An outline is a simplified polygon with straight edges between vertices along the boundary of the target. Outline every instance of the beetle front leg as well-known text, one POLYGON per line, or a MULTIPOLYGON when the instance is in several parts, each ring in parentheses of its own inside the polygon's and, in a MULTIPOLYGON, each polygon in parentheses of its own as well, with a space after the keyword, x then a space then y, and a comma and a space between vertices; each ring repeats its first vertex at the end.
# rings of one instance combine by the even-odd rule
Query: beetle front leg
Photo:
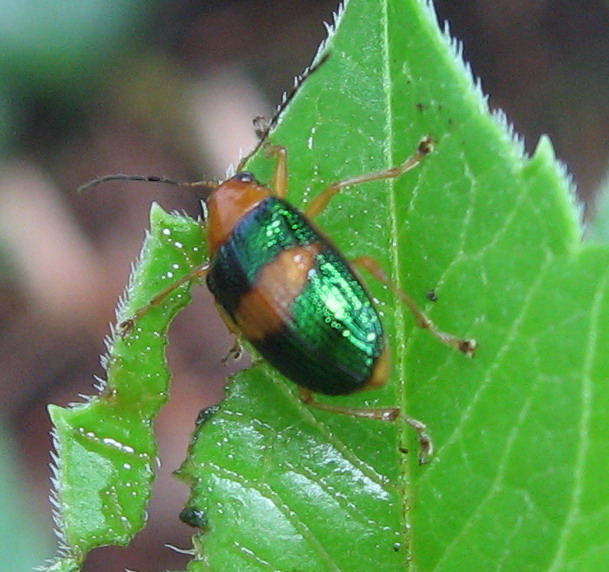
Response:
POLYGON ((287 150, 285 147, 278 145, 273 145, 266 141, 263 146, 268 156, 276 158, 276 165, 273 177, 273 183, 272 187, 276 196, 280 198, 286 198, 288 191, 288 177, 287 154, 287 150))
POLYGON ((133 315, 119 323, 118 328, 119 335, 123 336, 129 333, 133 328, 138 320, 146 314, 151 309, 158 306, 171 294, 179 287, 184 284, 193 280, 200 279, 206 276, 209 268, 209 263, 205 263, 195 268, 185 276, 175 281, 158 294, 151 299, 149 303, 137 310, 133 315))
POLYGON ((388 169, 363 174, 345 179, 334 183, 315 197, 306 210, 306 215, 310 218, 314 218, 325 210, 331 199, 343 189, 352 186, 364 183, 378 180, 393 179, 398 177, 417 166, 425 156, 432 152, 433 148, 433 139, 429 136, 425 136, 420 142, 416 152, 399 165, 388 169))
MULTIPOLYGON (((276 164, 273 176, 272 188, 275 196, 285 199, 288 191, 288 181, 287 148, 280 145, 273 145, 268 139, 268 130, 270 125, 263 117, 257 117, 254 121, 256 133, 259 138, 259 143, 257 147, 262 146, 267 156, 276 159, 276 164)), ((239 167, 243 168, 245 162, 241 162, 239 167)))

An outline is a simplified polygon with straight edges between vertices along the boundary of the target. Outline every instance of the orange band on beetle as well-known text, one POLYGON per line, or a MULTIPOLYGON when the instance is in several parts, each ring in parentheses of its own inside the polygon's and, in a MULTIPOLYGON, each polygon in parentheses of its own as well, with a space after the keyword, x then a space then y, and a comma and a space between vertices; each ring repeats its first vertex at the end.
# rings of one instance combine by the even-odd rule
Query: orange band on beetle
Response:
POLYGON ((234 315, 237 325, 246 338, 253 341, 263 339, 269 335, 281 331, 291 315, 290 307, 295 299, 301 294, 309 279, 309 272, 315 268, 316 258, 320 251, 319 245, 313 245, 295 247, 282 251, 277 258, 263 268, 257 277, 255 286, 248 292, 243 295, 240 303, 234 315))

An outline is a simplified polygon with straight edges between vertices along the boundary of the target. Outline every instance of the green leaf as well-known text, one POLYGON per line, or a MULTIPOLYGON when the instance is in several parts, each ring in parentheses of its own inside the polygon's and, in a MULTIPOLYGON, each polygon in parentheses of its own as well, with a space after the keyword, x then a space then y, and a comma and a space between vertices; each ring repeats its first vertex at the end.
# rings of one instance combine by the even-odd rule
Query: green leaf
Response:
MULTIPOLYGON (((422 304, 432 288, 440 299, 425 306, 438 325, 459 335, 476 337, 481 347, 474 361, 441 346, 428 333, 415 329, 411 318, 389 292, 372 285, 384 313, 396 363, 389 388, 376 392, 335 400, 350 405, 398 405, 427 423, 438 451, 429 467, 416 465, 416 437, 407 427, 340 417, 302 407, 292 386, 261 364, 231 382, 229 397, 201 429, 183 471, 194 483, 191 504, 206 511, 210 525, 197 541, 199 562, 191 570, 571 570, 606 557, 605 495, 598 490, 606 462, 607 336, 605 296, 609 253, 601 249, 581 249, 578 212, 564 172, 557 166, 548 140, 542 140, 533 158, 525 157, 502 117, 491 114, 449 39, 438 30, 433 13, 424 2, 351 0, 327 47, 331 60, 306 81, 271 139, 290 149, 291 197, 299 205, 334 180, 400 163, 430 133, 437 141, 436 151, 416 170, 395 181, 352 188, 337 197, 318 222, 350 257, 370 253, 422 304), (602 498, 599 514, 589 500, 602 498), (407 457, 398 452, 404 444, 411 452, 407 457), (596 537, 593 544, 580 544, 584 538, 596 537)), ((259 156, 247 166, 269 180, 271 166, 259 156)))
MULTIPOLYGON (((352 418, 312 409, 300 403, 295 387, 261 362, 231 380, 227 398, 215 414, 203 417, 180 475, 193 485, 189 506, 206 513, 207 527, 194 539, 195 557, 188 570, 436 570, 600 570, 609 559, 609 500, 604 483, 608 472, 609 358, 608 250, 602 245, 581 245, 578 215, 566 177, 555 161, 549 140, 542 139, 533 157, 526 158, 500 115, 492 115, 450 40, 440 32, 430 6, 419 0, 351 0, 326 46, 331 59, 304 83, 271 137, 289 149, 290 200, 303 205, 333 181, 397 164, 413 152, 422 136, 431 134, 437 148, 419 167, 396 180, 352 187, 337 196, 317 221, 349 257, 374 255, 399 286, 411 293, 442 329, 479 340, 480 348, 473 361, 444 346, 414 326, 413 319, 388 289, 368 281, 383 314, 394 357, 393 376, 385 389, 327 401, 352 406, 398 406, 428 424, 437 452, 429 466, 417 465, 417 435, 407 426, 352 418), (431 289, 439 296, 432 304, 424 295, 431 289)), ((111 497, 115 516, 143 511, 155 448, 143 432, 136 448, 147 459, 139 474, 117 475, 124 451, 98 462, 116 476, 111 497), (123 507, 123 483, 138 483, 138 509, 123 507)), ((77 448, 107 454, 97 426, 90 429, 79 421, 67 432, 56 413, 62 457, 59 496, 62 506, 75 495, 80 458, 65 459, 64 453, 77 448)), ((134 369, 153 366, 137 362, 152 339, 162 347, 166 317, 176 311, 172 300, 138 322, 138 335, 147 341, 130 356, 134 369)), ((127 382, 129 415, 164 399, 163 389, 138 397, 141 388, 127 382)), ((145 279, 125 315, 144 304, 167 283, 145 279)), ((259 154, 246 165, 262 180, 270 180, 274 163, 259 154)), ((71 504, 89 526, 108 517, 94 506, 71 504)), ((126 445, 126 435, 110 433, 108 437, 126 445)), ((115 427, 113 423, 99 419, 99 428, 115 427)), ((184 240, 184 254, 196 243, 184 240)), ((83 552, 93 543, 75 543, 83 552)), ((170 265, 149 276, 162 276, 170 265)), ((154 357, 164 367, 162 351, 154 357)), ((168 217, 162 228, 174 228, 168 217)), ((67 541, 75 545, 68 525, 67 541)))
MULTIPOLYGON (((157 454, 157 446, 153 431, 153 421, 167 398, 169 375, 165 360, 166 330, 175 313, 189 302, 190 298, 184 286, 171 295, 167 304, 152 309, 138 321, 133 331, 123 337, 116 335, 108 341, 109 353, 104 362, 109 381, 100 383, 100 395, 67 408, 48 406, 53 423, 56 449, 55 481, 58 531, 63 554, 48 570, 78 570, 87 552, 96 547, 110 544, 126 545, 144 525, 157 454)), ((151 232, 144 244, 141 259, 134 271, 125 302, 117 313, 119 323, 147 304, 154 295, 201 263, 205 255, 200 225, 189 218, 169 215, 154 204, 151 214, 151 232)))

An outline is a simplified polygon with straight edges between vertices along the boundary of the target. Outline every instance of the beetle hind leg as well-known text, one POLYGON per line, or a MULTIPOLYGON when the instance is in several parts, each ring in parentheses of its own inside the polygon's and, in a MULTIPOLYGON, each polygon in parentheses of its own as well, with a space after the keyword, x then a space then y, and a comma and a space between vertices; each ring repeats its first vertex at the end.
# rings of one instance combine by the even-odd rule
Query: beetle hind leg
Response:
POLYGON ((345 407, 319 402, 314 399, 313 393, 309 390, 301 387, 299 388, 301 401, 307 405, 318 409, 331 412, 360 418, 373 419, 388 422, 394 422, 399 419, 403 420, 415 430, 418 434, 420 450, 419 455, 419 464, 427 464, 433 453, 434 447, 426 425, 420 420, 404 415, 400 409, 396 407, 378 408, 359 408, 345 407))

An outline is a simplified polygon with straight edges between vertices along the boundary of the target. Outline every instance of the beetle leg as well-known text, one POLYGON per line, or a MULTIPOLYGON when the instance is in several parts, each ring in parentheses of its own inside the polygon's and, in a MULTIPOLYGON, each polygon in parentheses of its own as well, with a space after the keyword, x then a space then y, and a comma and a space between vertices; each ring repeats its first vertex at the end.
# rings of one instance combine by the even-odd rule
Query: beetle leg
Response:
POLYGON ((233 335, 234 342, 232 346, 221 360, 225 366, 229 359, 236 361, 243 357, 244 349, 241 343, 241 337, 242 335, 238 327, 225 310, 220 305, 216 303, 216 307, 220 316, 225 324, 230 334, 233 335))
POLYGON ((274 120, 268 120, 260 116, 255 118, 253 122, 256 134, 259 140, 253 151, 242 159, 237 168, 238 172, 244 169, 247 162, 257 151, 262 146, 267 156, 276 159, 276 165, 273 177, 273 182, 271 186, 275 196, 282 198, 287 197, 288 179, 287 152, 287 148, 283 146, 271 144, 268 138, 269 132, 274 120))
POLYGON ((433 454, 433 444, 430 436, 427 432, 427 427, 423 422, 417 419, 403 415, 400 409, 396 407, 382 408, 357 408, 345 407, 319 402, 315 400, 312 392, 304 388, 299 387, 302 402, 312 407, 326 411, 362 418, 393 422, 398 419, 402 419, 414 429, 418 433, 420 447, 419 460, 419 464, 425 464, 433 454))
POLYGON ((268 157, 272 157, 276 159, 276 165, 273 177, 273 182, 272 186, 275 196, 282 198, 287 197, 288 186, 287 148, 283 146, 270 144, 267 140, 262 144, 268 157))
POLYGON ((277 197, 284 198, 287 196, 288 188, 288 177, 287 154, 287 150, 285 147, 277 145, 272 145, 267 142, 264 146, 267 155, 276 158, 276 165, 273 178, 273 189, 277 197))
POLYGON ((407 306, 413 315, 419 327, 428 330, 439 340, 446 345, 457 349, 468 356, 473 356, 477 346, 477 342, 472 339, 462 339, 438 329, 429 317, 421 310, 412 297, 395 285, 377 261, 373 258, 369 256, 361 256, 351 261, 355 266, 365 269, 378 280, 391 288, 395 293, 407 306))
POLYGON ((387 169, 348 178, 334 183, 315 197, 306 209, 305 213, 309 218, 313 218, 323 212, 333 197, 345 188, 367 182, 386 179, 393 179, 398 177, 417 166, 425 156, 432 152, 433 148, 433 141, 431 137, 427 136, 421 140, 415 153, 409 157, 400 165, 387 169))
POLYGON ((244 349, 241 343, 240 335, 238 333, 230 332, 234 334, 234 342, 232 346, 228 351, 226 355, 222 359, 221 361, 225 366, 229 360, 235 361, 239 361, 243 355, 244 349))
POLYGON ((195 268, 185 276, 174 282, 167 287, 161 292, 152 298, 149 303, 137 310, 133 315, 119 323, 118 327, 118 331, 121 336, 128 334, 133 328, 136 322, 152 308, 159 306, 162 302, 180 286, 190 281, 202 278, 206 275, 209 267, 209 263, 205 263, 195 268))

